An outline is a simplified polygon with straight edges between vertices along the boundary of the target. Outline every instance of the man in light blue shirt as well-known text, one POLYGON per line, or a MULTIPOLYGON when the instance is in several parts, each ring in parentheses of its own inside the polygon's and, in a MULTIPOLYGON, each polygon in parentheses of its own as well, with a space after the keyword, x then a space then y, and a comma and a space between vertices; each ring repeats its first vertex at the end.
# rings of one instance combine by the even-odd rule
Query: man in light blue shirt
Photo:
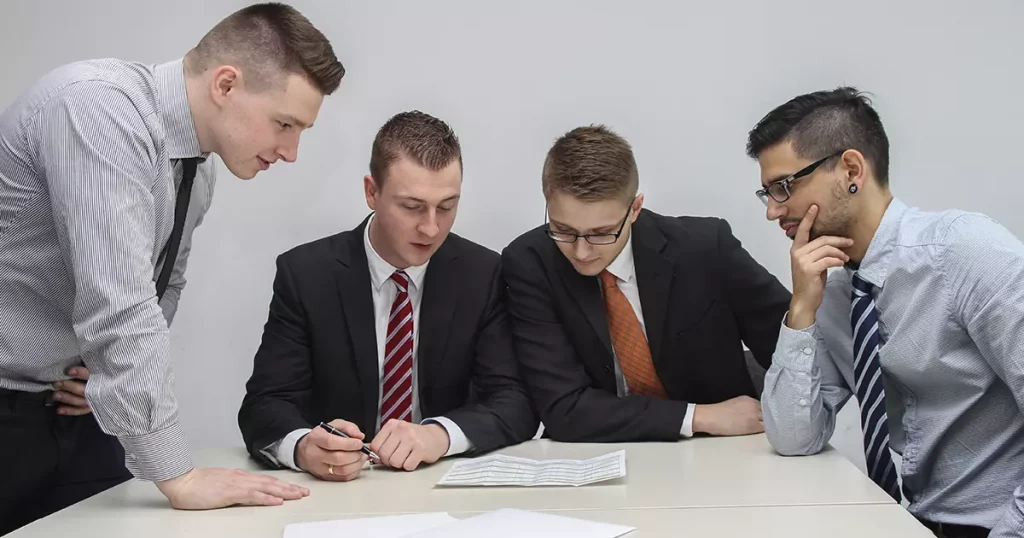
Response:
POLYGON ((853 396, 857 396, 868 476, 897 500, 907 499, 910 511, 939 537, 1024 536, 1024 308, 1024 245, 1002 226, 982 215, 955 210, 933 213, 911 208, 892 196, 888 184, 888 142, 881 121, 867 99, 854 88, 842 88, 799 96, 772 111, 749 133, 748 154, 760 162, 762 188, 756 193, 767 206, 767 219, 776 220, 792 240, 793 297, 765 383, 762 402, 766 434, 776 450, 783 455, 811 455, 823 449, 833 433, 836 413, 853 396), (900 489, 892 453, 902 456, 900 489))

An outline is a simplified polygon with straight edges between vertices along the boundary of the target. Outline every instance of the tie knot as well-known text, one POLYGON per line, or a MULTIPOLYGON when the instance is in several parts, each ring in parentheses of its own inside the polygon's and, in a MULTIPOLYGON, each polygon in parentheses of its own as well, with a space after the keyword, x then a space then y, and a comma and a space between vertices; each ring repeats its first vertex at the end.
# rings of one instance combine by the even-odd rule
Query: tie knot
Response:
POLYGON ((874 286, 862 278, 858 273, 854 273, 852 278, 853 296, 871 296, 874 286))
POLYGON ((409 285, 409 278, 404 271, 396 271, 391 275, 391 279, 394 281, 400 292, 407 292, 409 285))
POLYGON ((618 288, 618 278, 606 269, 600 275, 602 283, 605 288, 618 288))

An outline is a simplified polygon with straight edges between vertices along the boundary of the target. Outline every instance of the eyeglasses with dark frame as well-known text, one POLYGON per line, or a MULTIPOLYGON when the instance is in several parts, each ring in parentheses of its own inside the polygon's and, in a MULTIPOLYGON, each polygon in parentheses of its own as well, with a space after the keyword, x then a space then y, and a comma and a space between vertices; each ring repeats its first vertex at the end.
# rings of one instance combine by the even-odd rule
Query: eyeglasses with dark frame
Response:
POLYGON ((550 238, 558 242, 569 243, 575 243, 577 239, 581 237, 591 244, 596 245, 605 245, 614 244, 618 239, 624 229, 625 224, 629 218, 632 210, 632 204, 631 204, 617 231, 613 233, 595 234, 580 234, 565 232, 559 232, 551 230, 547 217, 547 207, 545 210, 545 231, 550 238))
POLYGON ((762 202, 766 207, 768 204, 768 196, 779 203, 785 202, 791 197, 790 187, 794 182, 809 175, 825 162, 832 158, 843 154, 846 150, 841 150, 818 160, 789 176, 776 181, 770 184, 765 188, 757 190, 755 194, 762 202))

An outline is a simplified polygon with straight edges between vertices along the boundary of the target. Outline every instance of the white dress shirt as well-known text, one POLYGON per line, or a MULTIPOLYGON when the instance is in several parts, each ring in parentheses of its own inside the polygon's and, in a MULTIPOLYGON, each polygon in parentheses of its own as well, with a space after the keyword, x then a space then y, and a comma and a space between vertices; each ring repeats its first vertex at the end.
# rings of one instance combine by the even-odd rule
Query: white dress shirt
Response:
MULTIPOLYGON (((630 235, 625 246, 618 256, 607 266, 606 270, 617 278, 619 287, 629 302, 638 320, 646 338, 647 333, 642 310, 635 271, 634 258, 632 248, 632 235, 630 235)), ((629 395, 629 389, 621 369, 618 358, 613 349, 614 367, 618 397, 629 395)), ((689 437, 693 435, 692 426, 695 403, 688 404, 680 434, 684 437, 689 437)))
MULTIPOLYGON (((372 214, 364 229, 364 245, 368 262, 371 281, 377 346, 379 395, 383 393, 382 386, 387 326, 389 320, 391 307, 397 293, 397 288, 390 276, 399 270, 387 262, 375 251, 370 242, 369 230, 373 220, 372 214)), ((421 421, 418 385, 418 355, 420 307, 423 287, 428 262, 422 265, 409 267, 404 270, 411 283, 408 292, 413 309, 413 375, 412 422, 425 424, 432 423, 440 424, 448 433, 450 444, 445 456, 461 454, 472 448, 471 443, 457 424, 446 417, 435 417, 421 421)), ((303 428, 289 433, 281 442, 272 447, 274 458, 281 464, 301 472, 294 459, 294 454, 298 441, 312 430, 303 428)), ((381 398, 378 396, 376 432, 380 430, 380 414, 381 398)))

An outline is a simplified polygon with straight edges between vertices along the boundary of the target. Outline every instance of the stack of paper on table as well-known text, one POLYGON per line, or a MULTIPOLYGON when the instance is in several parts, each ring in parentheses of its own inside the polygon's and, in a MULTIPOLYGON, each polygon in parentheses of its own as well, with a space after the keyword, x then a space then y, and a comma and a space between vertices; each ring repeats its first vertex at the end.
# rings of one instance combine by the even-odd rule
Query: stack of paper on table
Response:
POLYGON ((371 536, 375 538, 453 538, 486 536, 490 538, 519 538, 526 535, 532 538, 617 538, 631 532, 635 528, 555 515, 511 509, 501 509, 460 520, 453 518, 446 513, 429 513, 295 524, 286 526, 283 538, 334 538, 344 536, 371 536))
POLYGON ((440 480, 436 485, 445 486, 580 486, 620 478, 626 476, 625 451, 621 450, 616 452, 585 460, 554 459, 541 461, 498 454, 469 460, 456 462, 440 480))

